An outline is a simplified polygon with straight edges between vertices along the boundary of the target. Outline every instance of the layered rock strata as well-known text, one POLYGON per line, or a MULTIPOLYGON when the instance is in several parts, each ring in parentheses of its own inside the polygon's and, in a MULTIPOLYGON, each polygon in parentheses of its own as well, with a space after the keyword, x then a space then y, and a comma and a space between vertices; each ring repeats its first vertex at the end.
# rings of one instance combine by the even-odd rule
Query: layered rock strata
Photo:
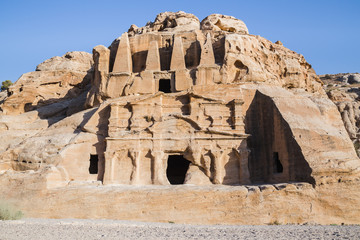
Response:
POLYGON ((321 80, 325 83, 324 87, 330 99, 337 105, 338 109, 341 114, 345 127, 357 151, 358 157, 360 154, 360 105, 359 100, 360 92, 359 88, 360 80, 360 74, 356 73, 352 74, 332 74, 320 75, 321 80))
POLYGON ((273 43, 259 36, 250 35, 245 23, 233 17, 216 14, 211 15, 200 22, 193 14, 165 12, 158 15, 154 21, 141 28, 133 25, 108 47, 95 46, 92 55, 84 53, 71 53, 45 61, 27 78, 21 77, 9 91, 9 96, 0 104, 3 111, 0 119, 1 135, 10 136, 0 147, 0 185, 10 182, 18 194, 6 188, 1 190, 2 195, 27 211, 33 217, 42 205, 41 217, 76 217, 138 219, 150 221, 173 221, 188 223, 242 223, 263 224, 276 220, 286 223, 300 223, 311 221, 322 223, 360 222, 358 211, 355 207, 360 201, 358 190, 348 191, 358 185, 360 177, 360 163, 337 108, 326 95, 319 78, 304 57, 284 47, 280 41, 273 43), (193 206, 186 208, 173 199, 180 197, 184 203, 192 202, 193 206), (186 217, 189 211, 200 215, 192 220, 186 217), (87 202, 92 211, 82 209, 83 200, 87 202), (43 82, 53 82, 54 88, 45 88, 43 82), (59 204, 71 199, 76 199, 73 205, 59 204), (40 203, 31 207, 24 200, 40 203), (33 91, 27 90, 30 84, 35 84, 33 91), (42 88, 51 90, 56 96, 51 95, 42 88), (46 201, 36 201, 45 195, 46 201), (54 79, 48 73, 61 77, 54 79), (337 201, 346 201, 340 207, 337 201), (75 192, 80 192, 82 201, 75 192), (23 95, 29 97, 18 100, 23 95), (117 199, 115 203, 108 199, 117 199))

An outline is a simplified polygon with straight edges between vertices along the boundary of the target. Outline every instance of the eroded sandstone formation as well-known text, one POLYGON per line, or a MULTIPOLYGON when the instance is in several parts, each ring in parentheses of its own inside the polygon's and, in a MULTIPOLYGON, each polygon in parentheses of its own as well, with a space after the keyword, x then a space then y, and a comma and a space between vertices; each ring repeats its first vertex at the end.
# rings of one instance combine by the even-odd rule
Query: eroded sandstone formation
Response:
POLYGON ((325 84, 324 87, 330 99, 337 105, 338 109, 341 114, 345 127, 357 151, 358 157, 360 154, 360 107, 359 98, 360 92, 359 88, 360 78, 360 74, 356 73, 352 74, 336 74, 332 75, 328 74, 319 76, 325 84))
MULTIPOLYGON (((82 93, 86 91, 86 87, 90 81, 92 73, 92 68, 93 62, 91 54, 84 52, 69 52, 61 57, 54 57, 45 61, 37 66, 36 71, 24 74, 8 89, 8 96, 1 106, 2 114, 11 115, 15 115, 34 110, 63 100, 67 100, 81 96, 82 93)), ((82 106, 72 106, 69 108, 76 108, 80 110, 83 110, 82 106)), ((76 105, 81 105, 81 99, 78 99, 76 105)), ((68 109, 70 115, 76 111, 68 109)))
POLYGON ((284 47, 280 41, 273 43, 259 36, 250 35, 244 22, 233 17, 217 14, 210 15, 200 22, 194 15, 182 12, 158 14, 155 20, 140 28, 133 25, 107 48, 101 45, 94 47, 91 61, 90 54, 75 52, 50 59, 39 65, 36 72, 23 75, 9 91, 9 96, 2 99, 0 122, 2 136, 7 137, 0 146, 0 183, 9 182, 34 201, 42 194, 52 199, 57 196, 67 202, 72 194, 67 194, 68 189, 81 192, 91 207, 102 202, 95 211, 73 211, 57 201, 40 203, 32 210, 29 204, 20 201, 27 198, 23 193, 19 200, 6 189, 1 193, 34 215, 39 205, 44 207, 43 217, 104 217, 133 219, 128 208, 121 213, 108 211, 113 202, 106 200, 105 193, 117 198, 126 209, 135 201, 137 219, 164 221, 170 216, 181 222, 214 223, 264 223, 278 218, 287 223, 345 221, 350 223, 359 222, 360 211, 354 208, 360 201, 358 191, 344 193, 344 189, 352 188, 359 184, 360 163, 337 108, 326 95, 319 78, 304 57, 284 47), (185 217, 185 210, 172 199, 176 196, 186 196, 195 205, 187 209, 204 216, 192 221, 185 217), (205 213, 202 209, 203 200, 198 198, 198 194, 215 198, 206 204, 222 214, 205 213), (341 199, 335 194, 339 189, 351 199, 343 207, 331 202, 341 199), (310 205, 292 212, 291 202, 310 201, 310 205), (252 217, 248 209, 257 208, 258 217, 252 217), (156 209, 166 205, 158 202, 168 201, 167 206, 175 206, 170 209, 156 209), (239 206, 235 207, 228 197, 235 199, 239 206), (49 213, 55 203, 58 207, 56 211, 49 213), (182 189, 171 185, 186 184, 182 189), (27 182, 22 188, 16 182, 27 182), (148 201, 138 200, 146 196, 150 197, 148 201), (154 216, 146 211, 159 211, 154 216), (216 200, 226 203, 217 206, 216 200), (150 189, 158 189, 152 195, 150 189))

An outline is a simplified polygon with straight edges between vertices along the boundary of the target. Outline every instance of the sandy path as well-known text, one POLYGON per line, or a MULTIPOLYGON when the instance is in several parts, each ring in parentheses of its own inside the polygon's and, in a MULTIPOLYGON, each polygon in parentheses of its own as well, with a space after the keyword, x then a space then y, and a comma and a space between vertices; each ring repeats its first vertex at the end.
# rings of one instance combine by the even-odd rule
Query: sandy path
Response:
POLYGON ((108 220, 90 220, 68 219, 54 220, 56 219, 25 219, 14 221, 0 221, 0 240, 23 239, 125 239, 360 239, 360 226, 334 226, 284 225, 262 226, 234 226, 212 225, 189 225, 166 223, 149 223, 128 221, 108 220))

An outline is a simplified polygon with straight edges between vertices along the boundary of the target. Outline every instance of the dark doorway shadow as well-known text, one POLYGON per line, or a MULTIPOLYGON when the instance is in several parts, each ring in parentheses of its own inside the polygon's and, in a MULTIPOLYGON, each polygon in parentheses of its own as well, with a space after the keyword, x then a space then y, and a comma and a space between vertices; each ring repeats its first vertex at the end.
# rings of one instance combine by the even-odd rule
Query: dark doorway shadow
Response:
POLYGON ((167 170, 166 172, 168 180, 169 180, 170 184, 174 185, 183 184, 185 179, 186 173, 189 167, 190 162, 183 157, 183 155, 169 155, 168 159, 167 170))

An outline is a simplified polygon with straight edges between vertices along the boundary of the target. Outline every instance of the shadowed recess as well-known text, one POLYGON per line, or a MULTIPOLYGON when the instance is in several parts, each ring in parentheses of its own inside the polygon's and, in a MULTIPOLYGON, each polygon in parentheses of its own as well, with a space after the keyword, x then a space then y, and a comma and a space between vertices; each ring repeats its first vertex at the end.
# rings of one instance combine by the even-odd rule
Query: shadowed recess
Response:
POLYGON ((177 184, 183 184, 185 179, 186 173, 189 167, 190 162, 183 157, 183 155, 169 155, 168 159, 167 172, 166 170, 168 181, 169 179, 170 184, 176 185, 177 184))

